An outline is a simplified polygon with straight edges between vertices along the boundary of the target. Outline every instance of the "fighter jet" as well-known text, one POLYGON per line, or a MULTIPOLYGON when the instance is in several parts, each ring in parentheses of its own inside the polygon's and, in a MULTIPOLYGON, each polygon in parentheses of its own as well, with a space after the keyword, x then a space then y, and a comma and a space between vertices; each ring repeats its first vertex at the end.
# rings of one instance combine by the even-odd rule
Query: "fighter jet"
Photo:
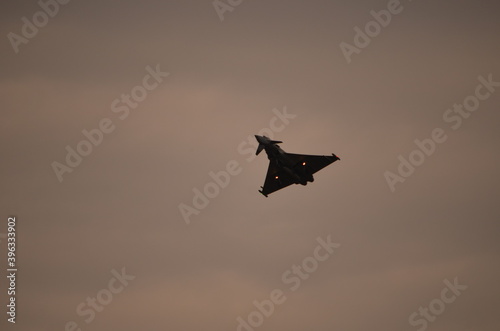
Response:
POLYGON ((266 197, 271 193, 286 187, 292 184, 298 184, 305 185, 309 182, 314 182, 313 174, 334 162, 341 159, 334 154, 330 156, 320 155, 307 155, 286 153, 277 145, 283 142, 272 140, 265 136, 254 135, 259 144, 256 155, 265 150, 270 161, 264 185, 259 192, 266 197))

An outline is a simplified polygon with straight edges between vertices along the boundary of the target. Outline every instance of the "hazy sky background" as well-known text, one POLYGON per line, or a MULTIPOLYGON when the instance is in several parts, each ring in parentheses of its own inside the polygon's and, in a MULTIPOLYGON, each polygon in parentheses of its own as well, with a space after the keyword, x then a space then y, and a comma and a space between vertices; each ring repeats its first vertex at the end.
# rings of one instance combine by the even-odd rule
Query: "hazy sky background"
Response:
MULTIPOLYGON (((20 35, 24 16, 30 20, 40 8, 36 1, 8 1, 0 4, 2 42, 1 89, 1 204, 3 213, 0 233, 5 233, 7 216, 18 216, 18 303, 17 330, 64 330, 66 323, 73 320, 84 330, 236 330, 238 317, 245 319, 256 309, 252 302, 268 299, 272 289, 282 289, 287 299, 255 330, 296 331, 419 330, 408 323, 409 315, 439 297, 447 278, 469 287, 428 326, 428 330, 498 331, 500 325, 499 210, 499 121, 500 87, 455 131, 442 118, 446 110, 474 93, 480 75, 500 82, 499 5, 493 1, 401 1, 402 11, 348 64, 338 44, 354 42, 354 29, 374 20, 369 11, 387 9, 387 1, 244 1, 220 20, 211 1, 70 1, 15 54, 7 36, 11 31, 20 35), (275 138, 284 141, 281 148, 291 153, 336 154, 342 159, 318 173, 315 182, 306 186, 294 185, 265 198, 256 191, 263 185, 268 162, 264 154, 249 162, 237 147, 269 124, 275 109, 297 115, 275 138), (385 171, 397 172, 399 154, 406 158, 416 147, 414 140, 429 138, 433 129, 442 127, 448 139, 392 193, 384 177, 385 171), (50 164, 65 162, 66 146, 76 147, 83 138, 82 130, 96 129, 103 118, 109 118, 116 128, 60 183, 50 164), (179 210, 179 204, 193 205, 193 188, 201 189, 212 180, 208 173, 222 171, 230 160, 238 161, 241 171, 187 226, 179 210), (311 255, 320 236, 341 244, 295 292, 282 282, 282 274, 311 255), (125 270, 136 277, 88 325, 75 308, 108 286, 112 270, 125 270), (110 107, 113 101, 142 83, 148 65, 170 73, 123 121, 110 107)), ((6 282, 1 281, 2 329, 15 329, 6 320, 6 282)), ((2 239, 1 262, 5 260, 6 244, 2 239)), ((5 280, 4 261, 0 275, 5 280)))

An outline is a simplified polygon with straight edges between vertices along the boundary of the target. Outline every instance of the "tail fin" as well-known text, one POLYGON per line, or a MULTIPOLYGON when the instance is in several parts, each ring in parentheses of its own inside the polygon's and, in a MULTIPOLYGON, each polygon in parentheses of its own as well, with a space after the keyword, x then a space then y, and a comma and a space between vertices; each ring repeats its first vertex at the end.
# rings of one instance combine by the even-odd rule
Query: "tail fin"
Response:
POLYGON ((259 144, 258 148, 256 152, 256 155, 260 155, 258 154, 263 150, 265 146, 263 144, 259 144))
MULTIPOLYGON (((259 154, 265 147, 265 145, 261 143, 259 143, 258 150, 257 148, 256 155, 260 155, 259 154)), ((281 141, 269 140, 269 143, 275 145, 273 144, 278 144, 283 142, 281 141)))

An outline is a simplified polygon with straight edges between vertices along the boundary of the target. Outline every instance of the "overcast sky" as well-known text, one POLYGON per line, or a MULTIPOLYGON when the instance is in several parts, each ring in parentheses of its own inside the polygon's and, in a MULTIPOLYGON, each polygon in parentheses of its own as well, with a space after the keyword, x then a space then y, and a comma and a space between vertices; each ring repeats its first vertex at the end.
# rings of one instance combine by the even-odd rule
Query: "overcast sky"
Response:
MULTIPOLYGON (((17 216, 17 325, 6 322, 7 282, 1 281, 1 330, 203 330, 344 331, 375 330, 496 331, 500 328, 499 203, 500 82, 499 5, 493 1, 253 1, 221 0, 215 8, 212 1, 75 1, 56 5, 48 0, 47 15, 36 1, 4 1, 0 6, 2 42, 1 87, 1 233, 7 233, 7 216, 17 216), (254 133, 271 133, 287 153, 336 154, 342 159, 319 172, 308 186, 294 185, 265 197, 257 192, 264 181, 269 159, 263 153, 254 159, 254 133), (254 300, 273 311, 266 316, 257 309, 254 300), (88 298, 97 298, 93 309, 88 298)), ((6 278, 6 239, 1 237, 1 278, 6 278)))

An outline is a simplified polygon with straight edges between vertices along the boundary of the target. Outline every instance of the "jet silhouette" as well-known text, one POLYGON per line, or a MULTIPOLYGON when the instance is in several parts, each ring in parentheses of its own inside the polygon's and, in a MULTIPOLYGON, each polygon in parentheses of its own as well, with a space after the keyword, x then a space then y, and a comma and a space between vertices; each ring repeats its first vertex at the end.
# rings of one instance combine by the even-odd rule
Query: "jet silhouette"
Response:
POLYGON ((266 197, 271 193, 286 187, 292 184, 298 184, 305 185, 309 182, 314 182, 313 174, 334 162, 340 159, 332 152, 332 156, 318 155, 307 155, 286 153, 277 145, 283 142, 272 140, 265 136, 254 135, 259 144, 256 154, 257 155, 263 150, 265 150, 270 161, 264 185, 259 192, 266 197))

